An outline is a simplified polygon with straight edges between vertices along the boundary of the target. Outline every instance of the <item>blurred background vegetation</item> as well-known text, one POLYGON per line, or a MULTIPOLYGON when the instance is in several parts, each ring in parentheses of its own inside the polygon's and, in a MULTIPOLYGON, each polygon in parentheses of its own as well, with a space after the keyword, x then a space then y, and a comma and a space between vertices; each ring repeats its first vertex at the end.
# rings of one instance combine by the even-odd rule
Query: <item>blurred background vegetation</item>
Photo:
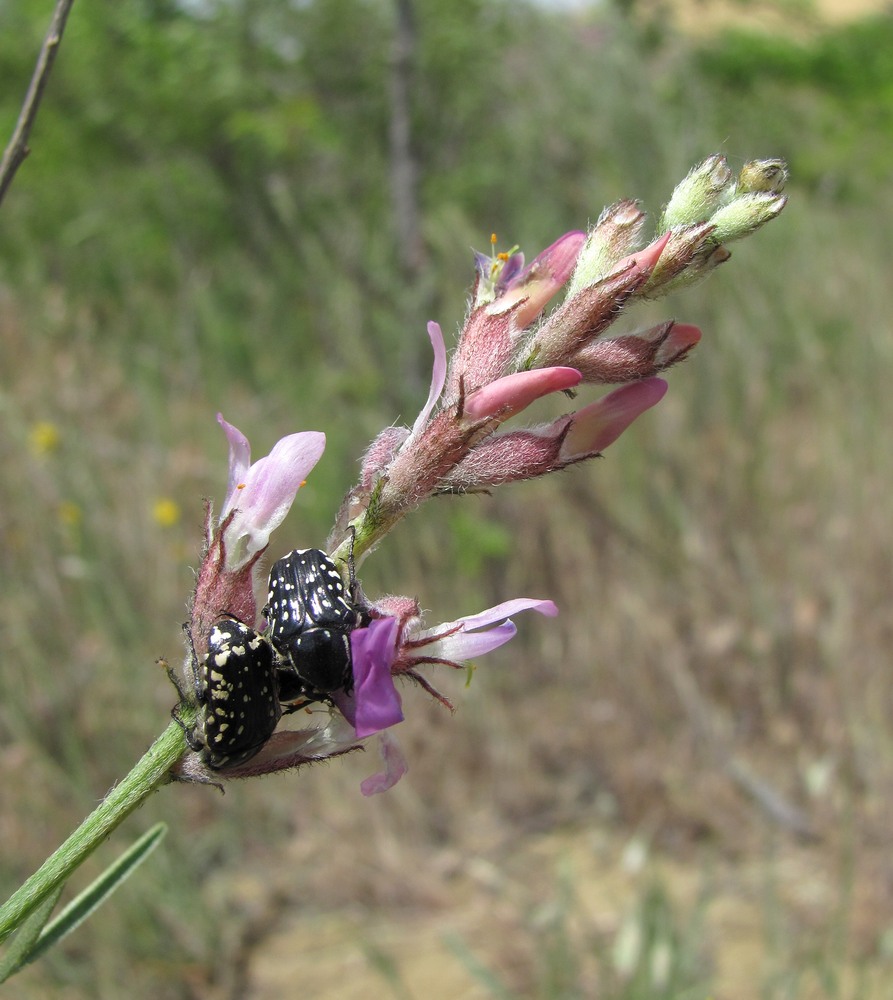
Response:
MULTIPOLYGON (((181 654, 180 627, 200 546, 201 497, 222 497, 227 449, 213 416, 220 409, 264 453, 284 432, 325 430, 329 448, 276 540, 277 552, 321 543, 366 442, 387 422, 412 420, 426 395, 430 366, 425 320, 458 327, 470 281, 470 248, 519 243, 530 255, 620 197, 640 197, 654 217, 692 164, 719 151, 736 167, 759 155, 788 159, 790 203, 780 220, 741 246, 707 284, 624 319, 637 328, 670 316, 701 325, 706 336, 690 362, 671 374, 671 394, 595 464, 491 496, 429 504, 363 567, 367 593, 415 593, 437 622, 516 595, 554 597, 563 611, 556 622, 521 620, 522 639, 478 670, 467 698, 460 677, 445 680, 460 709, 453 718, 412 690, 400 735, 412 771, 391 793, 364 801, 357 783, 376 766, 370 754, 217 792, 187 785, 162 790, 124 829, 132 836, 162 818, 172 826, 164 848, 67 945, 14 981, 15 996, 186 998, 714 997, 887 997, 893 969, 891 598, 891 143, 893 139, 893 18, 883 13, 830 27, 806 4, 743 6, 772 29, 677 30, 674 8, 637 0, 566 10, 508 0, 204 0, 97 0, 75 6, 26 160, 0 212, 0 458, 0 712, 2 883, 10 891, 47 855, 165 726, 174 695, 154 660, 181 654), (399 140, 402 107, 409 116, 411 159, 399 140), (399 33, 397 11, 413 14, 412 30, 399 33)), ((10 134, 52 9, 48 0, 8 0, 0 6, 0 142, 10 134)))

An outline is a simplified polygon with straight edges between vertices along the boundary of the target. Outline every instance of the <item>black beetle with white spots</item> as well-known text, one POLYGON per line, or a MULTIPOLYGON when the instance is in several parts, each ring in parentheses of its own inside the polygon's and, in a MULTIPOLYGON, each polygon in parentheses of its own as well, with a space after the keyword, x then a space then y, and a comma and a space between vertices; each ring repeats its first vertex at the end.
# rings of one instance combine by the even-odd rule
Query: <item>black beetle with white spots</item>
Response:
POLYGON ((223 618, 215 624, 209 636, 207 652, 199 658, 195 675, 196 698, 199 708, 199 717, 194 729, 186 734, 192 748, 198 751, 209 768, 218 770, 246 761, 258 753, 273 733, 282 715, 274 650, 265 637, 243 623, 231 618, 223 618))
POLYGON ((323 700, 325 695, 352 687, 350 632, 364 624, 363 613, 347 597, 341 576, 331 558, 319 549, 295 550, 275 563, 270 574, 268 602, 264 610, 268 623, 270 641, 284 662, 279 668, 280 698, 284 703, 323 700))
MULTIPOLYGON (((349 601, 340 575, 332 559, 318 548, 293 551, 275 563, 270 574, 268 602, 263 612, 268 624, 263 634, 225 613, 212 627, 205 651, 192 653, 192 678, 198 717, 193 726, 182 724, 189 744, 210 770, 223 771, 248 761, 258 753, 270 739, 283 715, 316 702, 328 702, 333 691, 353 689, 350 632, 369 622, 359 607, 349 601)), ((173 674, 168 671, 184 701, 186 696, 173 674)), ((174 708, 173 717, 180 722, 179 709, 174 708)))

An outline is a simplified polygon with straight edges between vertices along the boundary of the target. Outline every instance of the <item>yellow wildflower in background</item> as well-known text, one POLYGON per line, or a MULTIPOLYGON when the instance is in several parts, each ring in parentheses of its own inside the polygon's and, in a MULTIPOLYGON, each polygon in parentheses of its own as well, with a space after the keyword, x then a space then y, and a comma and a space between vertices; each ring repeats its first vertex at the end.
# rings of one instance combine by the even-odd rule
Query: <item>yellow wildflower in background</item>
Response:
POLYGON ((57 508, 57 516, 60 523, 68 527, 72 527, 80 524, 83 518, 83 513, 81 507, 72 501, 62 501, 57 508))
POLYGON ((169 498, 159 498, 154 501, 152 512, 152 517, 158 525, 164 528, 168 528, 173 526, 179 522, 181 515, 181 511, 179 506, 176 502, 169 498))
POLYGON ((48 454, 56 450, 60 443, 61 436, 57 425, 48 421, 38 421, 31 426, 28 436, 28 446, 32 453, 37 456, 48 454))

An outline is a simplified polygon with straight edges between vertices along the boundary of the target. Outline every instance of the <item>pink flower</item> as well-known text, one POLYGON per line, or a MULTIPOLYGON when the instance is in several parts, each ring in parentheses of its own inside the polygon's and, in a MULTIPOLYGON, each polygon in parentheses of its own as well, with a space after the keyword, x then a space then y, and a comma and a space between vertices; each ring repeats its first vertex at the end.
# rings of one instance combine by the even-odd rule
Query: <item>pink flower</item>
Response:
POLYGON ((204 647, 214 621, 226 613, 251 626, 256 624, 257 606, 255 595, 258 560, 267 547, 271 534, 286 516, 298 491, 322 454, 325 446, 325 435, 318 432, 306 432, 289 435, 277 442, 270 454, 251 464, 247 437, 218 414, 218 420, 229 442, 229 475, 227 493, 219 519, 213 523, 208 506, 206 526, 207 545, 198 574, 191 612, 190 635, 193 647, 197 652, 204 647))
POLYGON ((447 377, 445 399, 449 404, 511 372, 517 348, 517 335, 531 325, 572 274, 581 248, 587 236, 581 232, 570 232, 561 237, 541 253, 526 267, 519 271, 512 269, 510 280, 498 280, 485 290, 479 283, 475 300, 460 335, 457 347, 451 359, 447 377))
POLYGON ((513 320, 515 329, 520 330, 530 325, 573 273, 581 250, 586 241, 586 234, 581 231, 573 231, 565 234, 544 250, 525 268, 512 276, 499 290, 499 295, 488 308, 489 313, 507 312, 519 303, 520 307, 514 311, 513 320))
POLYGON ((375 619, 368 626, 350 633, 355 687, 352 699, 340 706, 348 719, 355 725, 358 737, 363 738, 403 721, 401 701, 392 677, 402 674, 421 680, 416 671, 420 665, 430 663, 445 664, 458 668, 466 661, 490 652, 512 639, 518 630, 508 616, 523 610, 534 610, 546 616, 554 616, 558 613, 555 604, 550 600, 516 599, 501 604, 480 613, 427 629, 421 628, 421 620, 416 614, 401 620, 390 615, 375 619))
POLYGON ((350 634, 355 689, 350 696, 336 695, 336 704, 348 722, 354 726, 357 740, 378 734, 386 770, 365 780, 360 787, 364 795, 376 794, 392 787, 408 769, 394 737, 384 731, 404 720, 402 701, 394 683, 394 676, 402 674, 410 677, 444 703, 449 705, 416 670, 422 664, 443 664, 461 669, 463 662, 484 655, 509 641, 518 631, 508 616, 522 610, 534 610, 550 617, 558 614, 555 604, 550 600, 518 599, 503 603, 480 613, 427 629, 422 628, 416 602, 402 598, 392 598, 382 604, 400 610, 400 616, 387 614, 350 634))
POLYGON ((545 425, 490 435, 473 449, 441 479, 441 491, 457 493, 485 489, 511 482, 534 478, 559 470, 587 458, 594 457, 611 444, 640 415, 660 401, 667 389, 667 383, 658 378, 649 378, 620 387, 594 403, 545 425))
POLYGON ((250 443, 241 432, 218 414, 217 419, 229 441, 230 449, 228 489, 219 520, 223 526, 227 568, 236 571, 266 548, 271 534, 285 518, 297 493, 320 458, 325 448, 325 435, 320 432, 302 432, 289 435, 279 440, 269 455, 250 465, 250 443))

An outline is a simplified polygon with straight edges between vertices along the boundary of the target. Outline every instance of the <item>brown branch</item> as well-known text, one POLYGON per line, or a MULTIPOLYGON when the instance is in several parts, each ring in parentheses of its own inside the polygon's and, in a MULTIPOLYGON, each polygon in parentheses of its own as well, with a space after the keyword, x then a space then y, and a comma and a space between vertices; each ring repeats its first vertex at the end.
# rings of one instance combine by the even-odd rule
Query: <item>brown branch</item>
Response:
POLYGON ((0 204, 19 167, 29 154, 28 140, 62 37, 68 16, 74 0, 57 0, 50 25, 42 46, 30 84, 12 136, 0 162, 0 204))

